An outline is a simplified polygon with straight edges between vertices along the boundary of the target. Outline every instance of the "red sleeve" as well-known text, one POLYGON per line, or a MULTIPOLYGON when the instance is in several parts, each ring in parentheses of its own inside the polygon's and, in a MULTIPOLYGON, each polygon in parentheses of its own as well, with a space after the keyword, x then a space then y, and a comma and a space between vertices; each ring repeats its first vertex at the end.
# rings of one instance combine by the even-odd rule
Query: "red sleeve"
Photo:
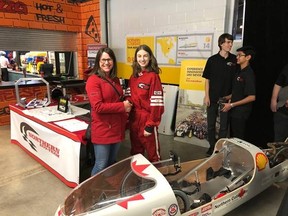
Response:
POLYGON ((151 113, 150 111, 150 116, 145 125, 148 127, 159 126, 159 125, 161 121, 161 117, 164 112, 164 103, 163 90, 160 78, 158 74, 150 73, 154 75, 151 79, 151 84, 149 92, 150 103, 151 113))
MULTIPOLYGON (((125 112, 125 109, 122 101, 119 100, 119 96, 108 82, 103 80, 97 76, 95 75, 91 75, 88 79, 86 85, 86 90, 89 101, 91 106, 91 110, 93 110, 97 113, 121 113, 125 112)), ((115 85, 119 85, 117 89, 121 88, 120 83, 116 81, 115 85)), ((120 91, 121 96, 124 93, 120 91)))

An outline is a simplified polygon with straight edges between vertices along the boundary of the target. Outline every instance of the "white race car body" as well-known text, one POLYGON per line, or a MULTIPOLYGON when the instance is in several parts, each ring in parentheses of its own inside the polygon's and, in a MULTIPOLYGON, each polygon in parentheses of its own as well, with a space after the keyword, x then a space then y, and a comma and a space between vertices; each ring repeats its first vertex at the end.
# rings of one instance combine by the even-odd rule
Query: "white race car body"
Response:
POLYGON ((181 163, 181 173, 177 168, 178 164, 168 165, 172 160, 168 160, 155 164, 151 164, 146 158, 139 154, 123 160, 106 169, 82 183, 73 190, 66 199, 63 205, 60 206, 54 216, 69 215, 77 215, 106 216, 110 215, 125 216, 151 216, 175 216, 179 215, 188 216, 205 216, 209 215, 218 216, 224 215, 250 199, 270 186, 275 182, 285 180, 288 176, 288 162, 285 153, 287 146, 281 148, 282 153, 276 152, 273 153, 271 149, 263 150, 247 142, 237 139, 221 139, 217 143, 213 154, 209 158, 181 163))

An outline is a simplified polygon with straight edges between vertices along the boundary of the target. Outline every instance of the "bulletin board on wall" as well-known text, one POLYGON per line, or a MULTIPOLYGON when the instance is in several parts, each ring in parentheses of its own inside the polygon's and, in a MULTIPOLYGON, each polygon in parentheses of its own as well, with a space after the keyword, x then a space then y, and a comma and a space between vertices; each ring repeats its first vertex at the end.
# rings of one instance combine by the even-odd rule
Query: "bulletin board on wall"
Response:
POLYGON ((179 84, 180 80, 180 68, 182 60, 197 59, 206 59, 212 55, 213 49, 213 38, 214 34, 210 32, 205 33, 199 33, 171 34, 167 35, 161 34, 137 35, 126 35, 126 62, 122 63, 123 62, 119 63, 119 75, 120 77, 128 79, 132 72, 131 66, 133 61, 136 48, 141 44, 145 44, 149 46, 152 50, 162 71, 160 75, 162 83, 179 84))

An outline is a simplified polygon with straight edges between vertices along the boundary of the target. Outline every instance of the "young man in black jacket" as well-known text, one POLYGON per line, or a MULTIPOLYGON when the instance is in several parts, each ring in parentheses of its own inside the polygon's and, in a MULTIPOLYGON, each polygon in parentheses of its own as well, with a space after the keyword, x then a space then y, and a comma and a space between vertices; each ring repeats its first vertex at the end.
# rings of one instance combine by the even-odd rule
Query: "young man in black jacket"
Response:
MULTIPOLYGON (((227 96, 231 94, 233 78, 234 78, 236 66, 236 56, 230 53, 233 45, 233 36, 227 33, 221 34, 218 40, 218 44, 220 51, 216 54, 208 58, 206 65, 204 69, 202 77, 206 79, 205 82, 205 94, 204 103, 207 107, 208 140, 210 147, 208 151, 207 150, 207 155, 211 155, 214 149, 216 141, 216 122, 219 111, 219 103, 225 102, 227 96)), ((220 112, 220 124, 219 133, 217 139, 227 137, 228 131, 228 113, 220 112)))
POLYGON ((237 64, 241 67, 236 74, 233 84, 232 92, 232 96, 226 97, 229 99, 229 103, 225 103, 223 109, 220 111, 225 112, 230 111, 230 137, 236 137, 241 139, 245 139, 245 133, 246 123, 249 116, 252 110, 253 101, 255 101, 256 97, 256 92, 255 77, 254 72, 250 65, 250 61, 254 59, 255 53, 254 49, 250 46, 245 46, 237 49, 237 64))

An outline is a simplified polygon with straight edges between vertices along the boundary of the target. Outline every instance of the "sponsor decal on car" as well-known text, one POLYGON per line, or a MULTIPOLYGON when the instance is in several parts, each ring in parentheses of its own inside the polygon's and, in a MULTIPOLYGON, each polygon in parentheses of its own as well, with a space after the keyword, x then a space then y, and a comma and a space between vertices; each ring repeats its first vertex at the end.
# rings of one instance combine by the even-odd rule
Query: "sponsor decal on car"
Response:
POLYGON ((152 216, 167 216, 166 212, 166 208, 164 207, 160 207, 156 209, 152 209, 152 216))
POLYGON ((257 153, 255 157, 256 157, 256 164, 258 171, 260 171, 264 169, 265 169, 266 166, 268 162, 268 159, 265 154, 261 153, 257 153))
POLYGON ((175 204, 171 204, 168 209, 169 216, 175 216, 177 214, 178 210, 178 206, 175 204))
POLYGON ((194 213, 187 215, 190 216, 197 216, 201 213, 197 212, 194 212, 194 213))
POLYGON ((215 204, 214 206, 215 208, 215 212, 219 211, 219 210, 224 208, 230 205, 234 202, 242 198, 247 194, 247 189, 246 191, 243 187, 239 192, 235 194, 228 198, 227 199, 215 204))
POLYGON ((208 204, 210 205, 207 205, 201 208, 201 215, 203 216, 207 216, 212 215, 212 204, 208 204))

